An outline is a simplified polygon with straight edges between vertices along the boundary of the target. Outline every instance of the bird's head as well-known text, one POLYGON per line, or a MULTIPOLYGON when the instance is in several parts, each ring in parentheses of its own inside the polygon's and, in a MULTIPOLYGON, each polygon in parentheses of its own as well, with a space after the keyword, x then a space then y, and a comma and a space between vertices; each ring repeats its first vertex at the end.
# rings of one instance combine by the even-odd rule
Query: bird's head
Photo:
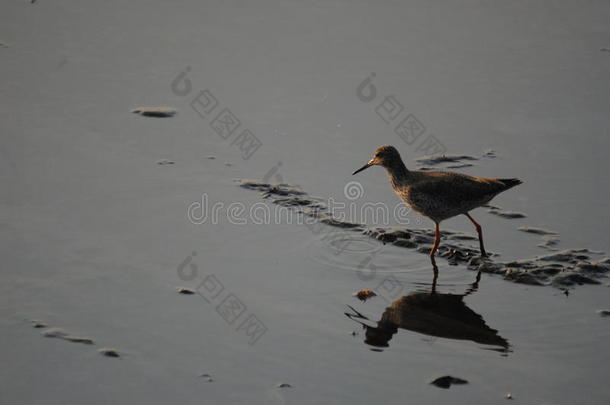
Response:
POLYGON ((392 166, 396 163, 401 161, 399 153, 393 146, 388 145, 384 145, 377 148, 374 153, 372 159, 365 165, 353 173, 354 175, 370 167, 375 165, 379 165, 387 168, 392 166))

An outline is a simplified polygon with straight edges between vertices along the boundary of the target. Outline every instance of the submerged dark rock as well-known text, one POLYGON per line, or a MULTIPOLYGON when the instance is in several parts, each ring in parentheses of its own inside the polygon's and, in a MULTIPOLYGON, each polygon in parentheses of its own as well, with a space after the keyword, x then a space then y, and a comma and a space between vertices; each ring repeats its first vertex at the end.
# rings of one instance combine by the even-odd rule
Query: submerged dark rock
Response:
POLYGON ((540 235, 557 235, 558 233, 554 231, 548 230, 542 228, 532 227, 522 226, 517 229, 523 232, 535 234, 540 235))
POLYGON ((408 248, 412 248, 412 249, 417 247, 417 244, 414 242, 410 240, 399 238, 400 239, 396 239, 392 244, 399 247, 408 248))
POLYGON ((214 381, 213 377, 209 374, 208 373, 204 373, 199 376, 205 379, 209 382, 213 382, 214 381))
POLYGON ((400 239, 405 240, 410 239, 412 234, 406 230, 387 228, 389 229, 381 228, 369 228, 364 231, 364 234, 368 235, 382 242, 387 243, 391 243, 395 242, 400 239))
POLYGON ((473 164, 467 163, 462 163, 460 164, 450 165, 445 168, 449 169, 459 169, 474 166, 473 164))
POLYGON ((487 158, 493 158, 497 157, 497 155, 495 151, 491 149, 486 149, 488 150, 485 150, 482 156, 482 157, 487 158))
POLYGON ((441 155, 433 155, 421 157, 415 160, 421 164, 432 165, 436 165, 440 163, 452 163, 466 161, 473 161, 478 160, 476 157, 468 155, 451 155, 443 154, 441 155))
POLYGON ((468 381, 463 379, 451 376, 443 376, 437 378, 430 382, 430 384, 437 386, 437 387, 446 389, 450 388, 450 386, 455 384, 458 385, 468 384, 468 381))
POLYGON ((545 285, 537 278, 536 278, 534 274, 527 272, 516 271, 512 271, 508 270, 505 274, 505 278, 521 284, 533 285, 540 286, 545 285))
POLYGON ((577 249, 568 249, 540 257, 539 256, 539 260, 546 261, 550 261, 570 263, 575 264, 581 261, 587 260, 586 261, 590 260, 590 256, 583 254, 587 250, 577 249))
POLYGON ((524 213, 506 210, 498 209, 489 209, 488 212, 495 215, 508 219, 514 219, 525 218, 526 216, 524 213))
POLYGON ((69 334, 63 330, 58 328, 51 328, 41 334, 45 337, 61 339, 72 342, 76 343, 80 343, 90 345, 94 344, 93 340, 89 338, 83 337, 74 336, 69 334))
POLYGON ((97 351, 104 356, 109 357, 115 358, 119 358, 120 356, 120 354, 115 349, 107 348, 102 348, 97 351))
POLYGON ((43 322, 38 320, 31 320, 32 326, 35 328, 46 328, 47 325, 43 322))
POLYGON ((171 107, 162 106, 160 107, 139 107, 131 111, 142 116, 150 117, 163 118, 170 117, 174 116, 177 112, 177 110, 171 107))
POLYGON ((459 169, 474 166, 473 162, 483 158, 496 158, 496 153, 492 150, 486 150, 480 157, 469 155, 460 155, 442 154, 425 156, 415 159, 419 164, 424 166, 419 168, 419 170, 433 170, 435 169, 425 166, 441 166, 440 169, 459 169))
POLYGON ((600 282, 594 279, 575 272, 571 272, 566 274, 562 274, 558 276, 553 279, 552 284, 556 286, 568 286, 588 284, 601 284, 600 282))
POLYGON ((557 251, 558 250, 555 246, 559 245, 560 239, 557 237, 548 235, 543 237, 543 239, 541 243, 536 246, 549 250, 557 251))
POLYGON ((349 229, 356 228, 358 228, 362 226, 360 224, 352 223, 344 221, 341 221, 331 217, 332 218, 323 218, 319 221, 330 226, 349 229))
POLYGON ((458 240, 463 240, 476 241, 479 239, 475 236, 470 234, 460 233, 456 233, 449 236, 448 237, 449 239, 458 240))

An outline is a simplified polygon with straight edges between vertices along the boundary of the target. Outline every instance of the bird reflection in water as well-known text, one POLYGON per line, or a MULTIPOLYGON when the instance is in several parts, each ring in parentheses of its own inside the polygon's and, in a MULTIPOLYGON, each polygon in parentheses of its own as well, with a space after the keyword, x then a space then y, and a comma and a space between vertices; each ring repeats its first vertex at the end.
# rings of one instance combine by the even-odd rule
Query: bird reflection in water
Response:
POLYGON ((476 281, 472 283, 466 292, 462 294, 439 293, 436 291, 437 269, 435 268, 435 275, 430 292, 413 292, 394 301, 385 310, 376 326, 372 326, 364 322, 370 320, 348 304, 353 313, 344 313, 351 319, 363 325, 365 332, 365 342, 378 350, 389 346, 389 342, 399 329, 404 329, 431 336, 450 339, 471 341, 484 345, 492 346, 487 349, 498 351, 505 355, 511 351, 508 341, 499 335, 498 331, 487 326, 482 316, 470 309, 464 302, 465 297, 477 291, 481 273, 477 274, 476 281))

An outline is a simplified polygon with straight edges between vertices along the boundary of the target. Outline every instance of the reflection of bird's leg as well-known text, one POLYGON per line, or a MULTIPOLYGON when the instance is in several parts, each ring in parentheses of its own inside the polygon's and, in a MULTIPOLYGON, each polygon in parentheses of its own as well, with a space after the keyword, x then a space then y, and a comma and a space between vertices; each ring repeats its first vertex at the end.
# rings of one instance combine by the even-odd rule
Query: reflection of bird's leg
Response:
POLYGON ((478 290, 478 286, 481 278, 481 271, 478 271, 476 277, 475 281, 473 282, 464 295, 465 296, 466 296, 475 292, 478 290))
POLYGON ((487 256, 484 246, 483 241, 482 231, 482 227, 467 213, 465 213, 465 214, 475 226, 476 229, 478 234, 480 245, 481 256, 485 257, 487 256))
POLYGON ((358 319, 362 319, 369 320, 369 318, 368 318, 353 308, 352 306, 348 305, 347 306, 355 313, 353 314, 345 313, 345 315, 351 319, 357 318, 358 319))
POLYGON ((347 305, 354 313, 352 314, 353 313, 344 312, 345 315, 352 320, 360 324, 363 328, 363 329, 367 330, 372 327, 368 325, 364 322, 359 319, 368 320, 370 319, 356 310, 351 306, 347 305))

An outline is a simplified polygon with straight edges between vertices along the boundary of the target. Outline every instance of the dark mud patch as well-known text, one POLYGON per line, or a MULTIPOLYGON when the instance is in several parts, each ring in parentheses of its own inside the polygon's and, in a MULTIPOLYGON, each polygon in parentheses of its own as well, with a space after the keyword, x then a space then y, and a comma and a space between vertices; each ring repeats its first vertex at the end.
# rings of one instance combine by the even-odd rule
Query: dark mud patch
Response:
POLYGON ((556 246, 559 244, 560 240, 558 237, 554 236, 547 235, 542 238, 542 242, 537 245, 537 246, 542 248, 545 249, 553 251, 557 251, 558 249, 556 246))
POLYGON ((497 156, 497 152, 491 149, 487 149, 487 151, 486 149, 482 155, 482 158, 487 158, 491 159, 492 158, 496 158, 497 156))
POLYGON ((518 228, 520 231, 533 234, 545 236, 543 235, 558 235, 558 233, 557 232, 541 228, 523 226, 518 228))
POLYGON ((492 150, 486 150, 481 156, 465 155, 455 155, 447 154, 431 155, 425 156, 415 159, 422 166, 418 170, 433 170, 433 168, 452 169, 460 169, 474 166, 474 162, 484 158, 496 158, 496 153, 492 150))
POLYGON ((506 219, 515 219, 526 218, 525 214, 520 212, 505 210, 500 207, 492 205, 487 205, 488 209, 489 208, 488 212, 494 215, 499 216, 506 219))
POLYGON ((562 289, 566 287, 589 284, 601 284, 599 279, 605 277, 610 271, 610 264, 606 259, 594 261, 591 255, 596 254, 586 249, 568 249, 551 254, 534 258, 510 262, 493 262, 488 259, 474 258, 469 261, 468 265, 470 269, 488 273, 501 275, 506 279, 517 283, 542 286, 548 285, 562 289))
MULTIPOLYGON (((407 229, 388 227, 389 228, 378 227, 364 228, 363 233, 384 243, 390 243, 399 247, 414 249, 421 253, 428 254, 434 242, 434 231, 426 229, 407 229)), ((447 259, 450 264, 466 263, 472 258, 480 256, 477 246, 467 245, 462 241, 470 241, 475 242, 478 246, 478 237, 460 232, 448 230, 441 231, 441 244, 438 249, 438 255, 447 259)), ((495 254, 488 251, 488 254, 493 255, 495 254)))
POLYGON ((277 184, 270 184, 253 181, 242 181, 240 185, 242 187, 248 189, 260 191, 262 192, 264 197, 266 198, 274 196, 302 196, 307 194, 298 187, 283 183, 277 184))
POLYGON ((536 246, 546 250, 553 251, 558 251, 558 246, 560 242, 559 234, 557 232, 541 228, 524 226, 517 229, 523 232, 541 236, 542 237, 540 242, 536 246))
POLYGON ((473 164, 467 163, 460 163, 462 164, 457 164, 446 166, 447 169, 459 169, 469 167, 475 166, 473 164))
POLYGON ((201 376, 199 377, 203 378, 209 382, 213 382, 214 380, 212 376, 208 373, 204 373, 199 375, 201 376))
MULTIPOLYGON (((610 271, 610 256, 596 262, 592 255, 601 254, 587 249, 567 249, 532 258, 509 262, 494 261, 498 254, 488 251, 489 258, 481 258, 478 246, 478 239, 475 235, 443 229, 441 236, 441 241, 437 255, 448 260, 451 265, 465 264, 469 269, 502 276, 505 280, 517 283, 538 286, 551 286, 563 289, 583 284, 600 284, 599 279, 607 276, 610 271)), ((240 186, 247 189, 259 191, 263 197, 273 203, 294 209, 315 220, 320 224, 341 229, 332 236, 338 239, 329 240, 331 236, 323 238, 332 246, 339 249, 337 254, 347 250, 349 243, 356 239, 350 234, 354 232, 366 235, 382 243, 415 250, 424 254, 428 254, 434 241, 434 231, 430 229, 413 229, 398 227, 368 227, 363 224, 354 223, 333 217, 321 199, 310 196, 298 187, 285 184, 270 184, 254 181, 241 181, 240 186)), ((548 239, 548 247, 555 250, 554 246, 559 242, 556 232, 534 227, 520 227, 521 231, 543 236, 548 239)))
POLYGON ((46 323, 43 322, 38 320, 30 320, 32 327, 37 328, 45 328, 47 327, 46 323))
POLYGON ((163 118, 172 117, 177 114, 177 110, 171 107, 162 106, 158 107, 139 107, 132 110, 132 113, 138 114, 142 116, 148 117, 163 118))
POLYGON ((106 357, 117 358, 121 357, 118 351, 114 349, 108 348, 102 348, 97 351, 100 353, 100 354, 106 357))
POLYGON ((42 333, 43 337, 62 339, 71 342, 76 343, 80 343, 89 345, 93 345, 95 343, 92 339, 85 337, 74 336, 59 328, 52 328, 42 333))
POLYGON ((565 274, 561 274, 555 277, 552 282, 553 285, 559 287, 566 287, 578 285, 593 284, 600 284, 602 283, 592 278, 572 271, 565 274))
MULTIPOLYGON (((94 340, 88 337, 76 336, 60 328, 53 327, 48 329, 41 333, 42 337, 59 339, 74 343, 78 343, 92 346, 95 344, 94 340)), ((106 357, 117 358, 122 357, 118 350, 111 348, 99 348, 97 352, 106 357)), ((35 328, 44 328, 47 326, 44 323, 36 320, 30 320, 35 328)))
POLYGON ((473 156, 467 155, 449 155, 443 154, 441 155, 433 155, 425 156, 415 159, 419 163, 432 166, 437 165, 444 163, 462 163, 465 161, 475 161, 479 159, 473 156))
POLYGON ((363 225, 336 218, 329 212, 327 207, 321 198, 314 197, 310 196, 298 187, 285 184, 270 184, 253 181, 241 181, 240 186, 247 189, 259 191, 264 198, 269 200, 273 203, 284 207, 288 207, 294 209, 310 219, 309 221, 305 221, 305 225, 310 226, 315 222, 337 228, 341 228, 346 231, 363 231, 363 225))
POLYGON ((447 389, 451 387, 451 385, 461 385, 468 384, 468 381, 463 379, 451 376, 443 376, 437 378, 430 382, 430 384, 434 385, 440 388, 447 389))

